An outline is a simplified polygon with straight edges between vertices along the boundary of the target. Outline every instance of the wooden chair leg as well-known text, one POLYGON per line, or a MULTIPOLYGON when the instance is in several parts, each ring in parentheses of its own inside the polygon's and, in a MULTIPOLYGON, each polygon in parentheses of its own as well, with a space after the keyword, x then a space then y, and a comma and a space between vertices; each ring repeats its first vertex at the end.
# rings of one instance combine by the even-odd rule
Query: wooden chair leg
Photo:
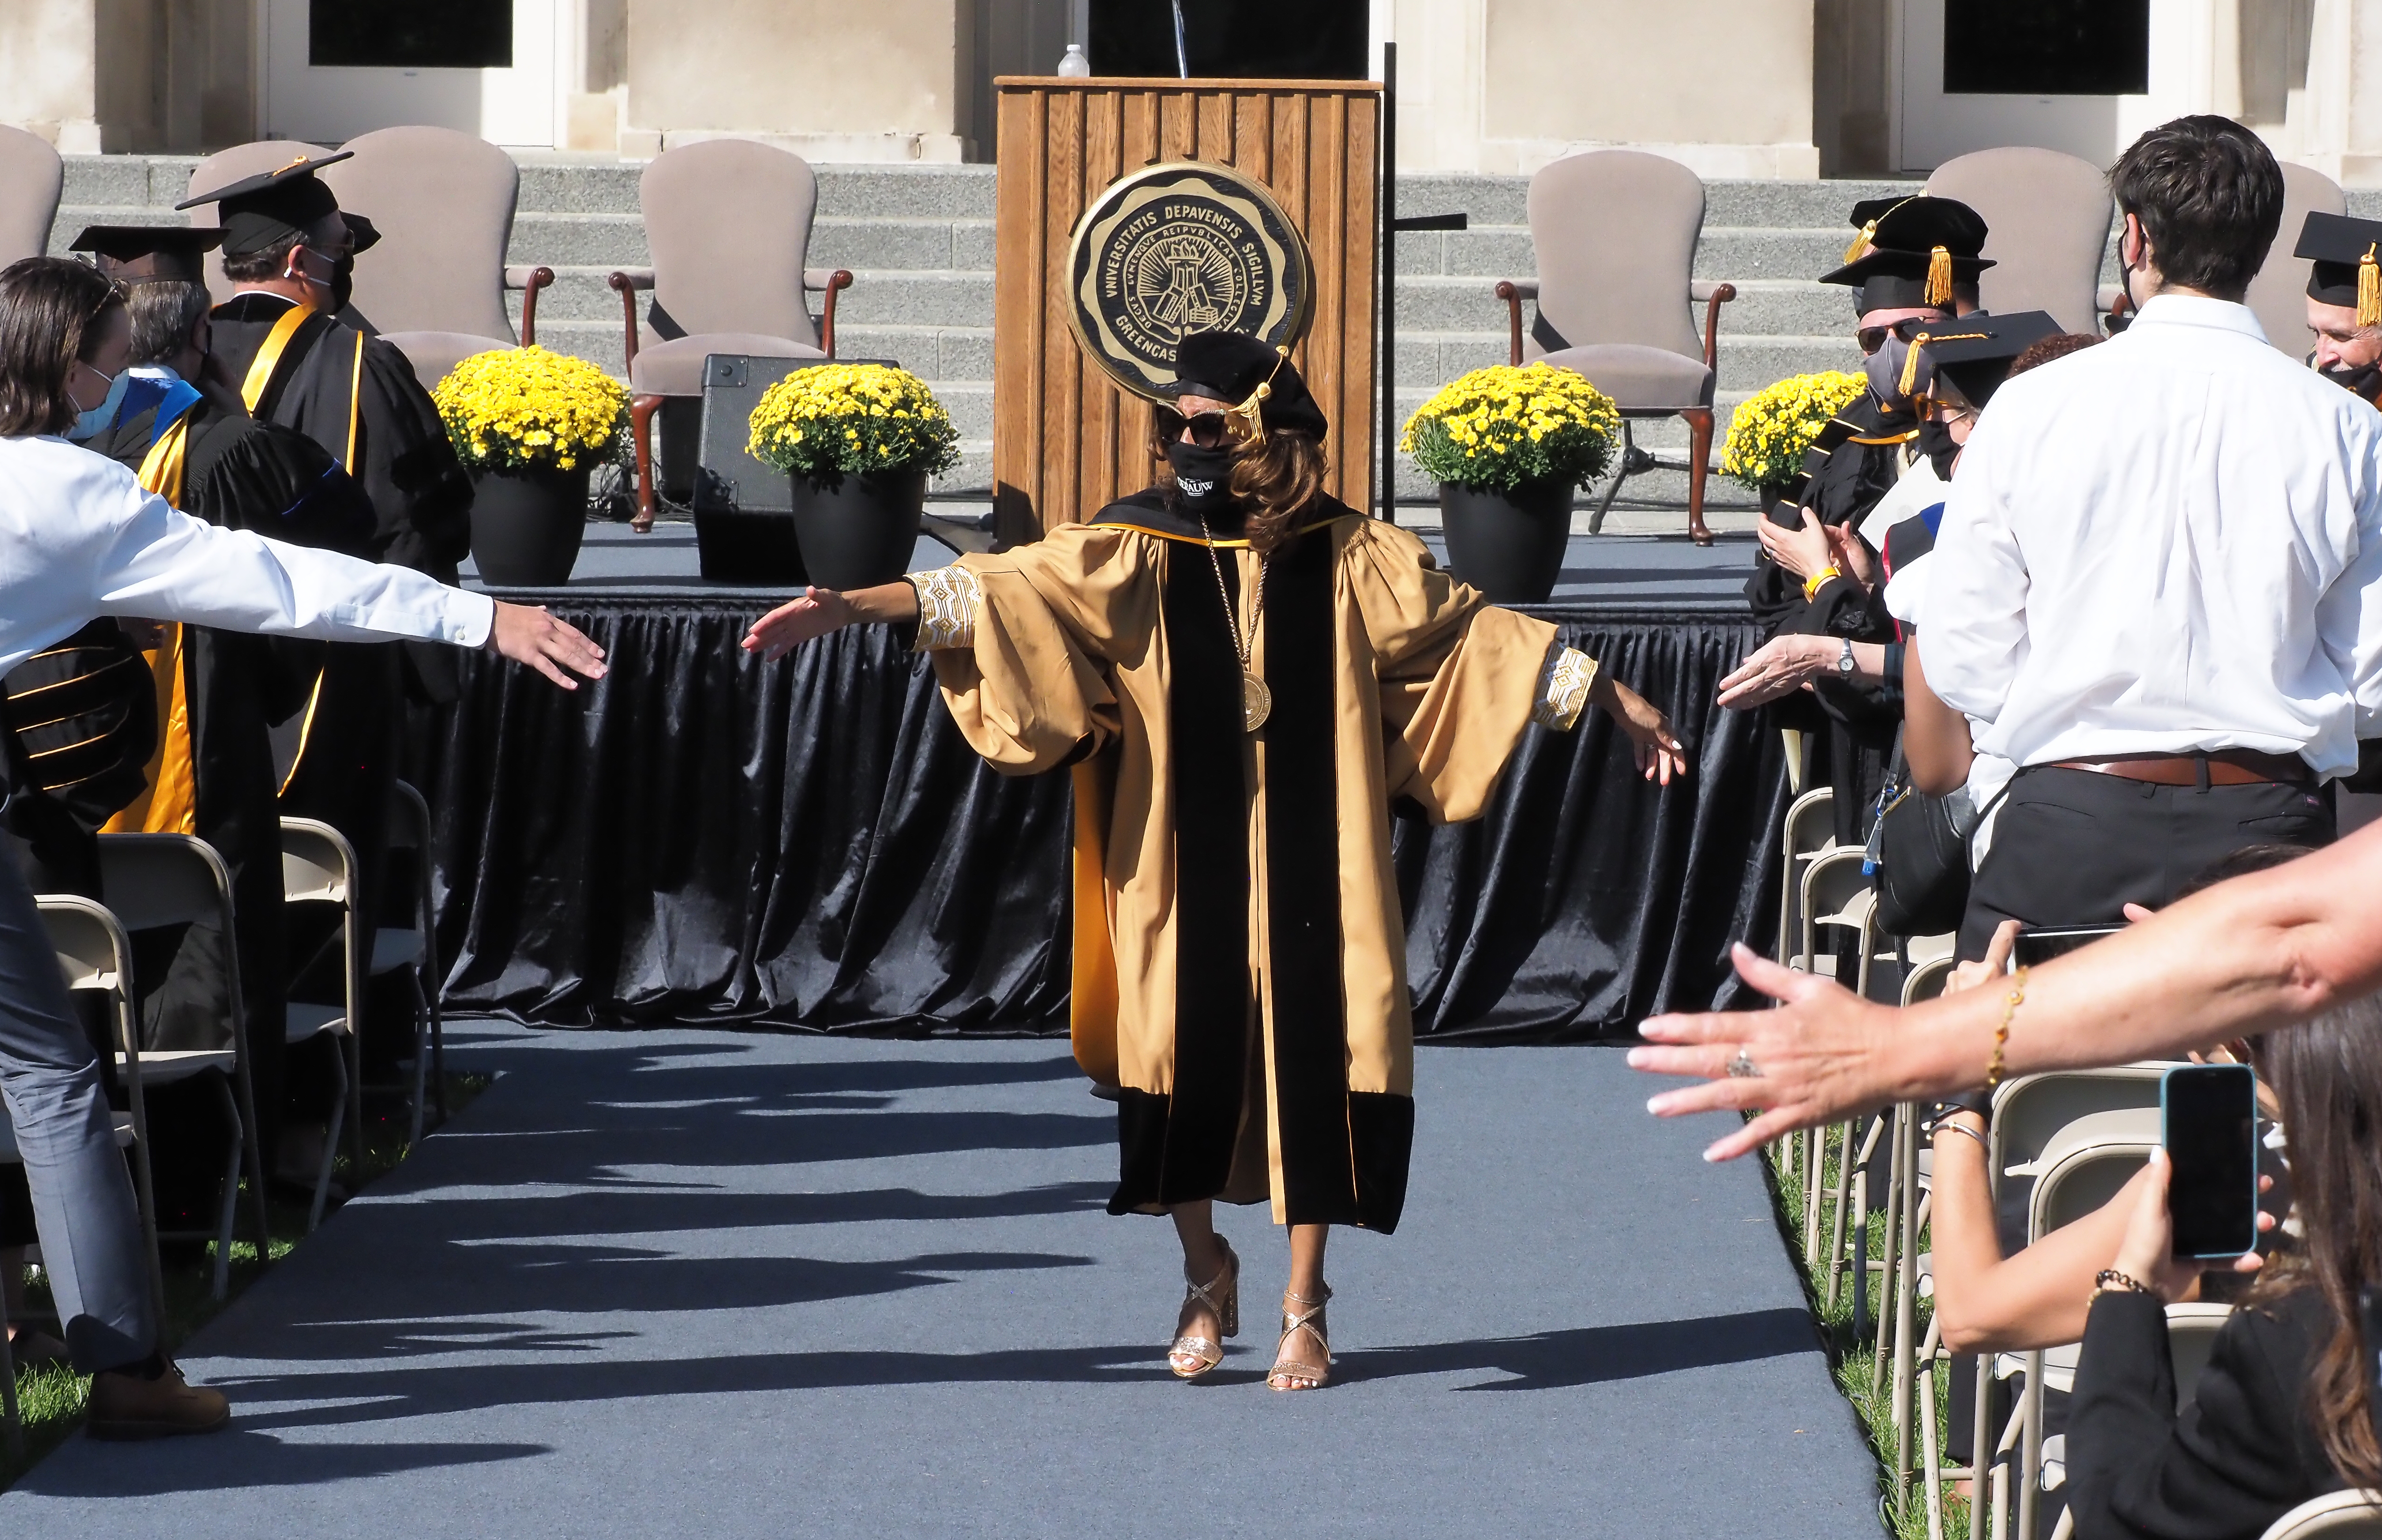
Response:
POLYGON ((1698 408, 1681 413, 1688 426, 1690 437, 1690 457, 1688 499, 1688 532, 1692 540, 1699 545, 1712 545, 1714 536, 1704 522, 1703 505, 1714 422, 1713 409, 1698 408))
POLYGON ((638 511, 632 523, 632 529, 640 534, 650 532, 655 520, 657 500, 653 447, 652 418, 667 398, 651 394, 633 397, 631 409, 631 423, 638 487, 638 511))

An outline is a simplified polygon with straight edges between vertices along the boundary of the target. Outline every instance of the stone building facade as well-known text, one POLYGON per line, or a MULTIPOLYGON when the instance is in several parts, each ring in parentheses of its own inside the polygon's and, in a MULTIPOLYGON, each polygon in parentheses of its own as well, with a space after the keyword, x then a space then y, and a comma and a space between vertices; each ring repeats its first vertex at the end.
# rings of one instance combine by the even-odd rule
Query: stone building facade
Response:
MULTIPOLYGON (((1400 44, 1400 164, 1410 170, 1516 174, 1581 147, 1630 143, 1676 156, 1709 178, 1801 178, 1921 172, 1963 150, 2032 142, 2105 161, 2144 126, 2185 111, 2219 111, 2257 126, 2280 153, 2352 185, 2382 184, 2382 5, 2371 0, 1185 0, 1188 54, 1209 68, 1324 33, 1363 40, 1348 71, 1378 72, 1383 41, 1400 44)), ((262 136, 334 142, 396 122, 441 122, 516 148, 642 158, 671 143, 718 134, 763 138, 827 163, 989 159, 993 78, 1051 71, 1070 41, 1089 44, 1095 72, 1113 74, 1121 36, 1168 36, 1168 0, 10 0, 0 7, 0 121, 31 129, 69 152, 196 152, 262 136)))

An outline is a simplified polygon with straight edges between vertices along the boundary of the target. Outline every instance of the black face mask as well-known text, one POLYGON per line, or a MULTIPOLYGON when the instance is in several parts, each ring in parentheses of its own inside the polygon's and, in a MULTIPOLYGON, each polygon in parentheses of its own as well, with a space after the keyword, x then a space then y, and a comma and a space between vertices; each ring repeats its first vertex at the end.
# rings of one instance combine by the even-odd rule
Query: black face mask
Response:
POLYGON ((2327 379, 2347 389, 2365 400, 2374 401, 2382 391, 2382 362, 2363 365, 2335 364, 2317 371, 2327 379))
POLYGON ((338 259, 330 286, 332 303, 330 308, 334 314, 345 309, 350 302, 355 264, 354 254, 350 253, 338 259))
POLYGON ((1234 454, 1225 448, 1203 448, 1192 443, 1178 441, 1166 446, 1167 457, 1175 475, 1175 493, 1185 511, 1211 522, 1222 520, 1235 507, 1228 487, 1228 476, 1234 454))
POLYGON ((1916 442, 1922 452, 1926 456, 1938 479, 1948 482, 1952 474, 1953 464, 1962 447, 1953 440, 1947 425, 1944 422, 1930 419, 1920 423, 1916 442))

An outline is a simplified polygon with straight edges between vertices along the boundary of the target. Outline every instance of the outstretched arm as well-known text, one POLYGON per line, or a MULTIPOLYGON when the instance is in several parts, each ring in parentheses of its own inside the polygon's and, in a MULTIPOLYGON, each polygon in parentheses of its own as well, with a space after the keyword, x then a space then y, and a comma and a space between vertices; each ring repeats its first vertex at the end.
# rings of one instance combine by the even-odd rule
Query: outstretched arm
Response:
POLYGON ((603 651, 575 628, 537 608, 510 605, 443 585, 416 571, 296 546, 203 523, 153 496, 142 496, 92 555, 92 595, 103 613, 185 622, 237 631, 350 641, 427 640, 466 647, 485 647, 540 671, 565 688, 576 687, 564 670, 593 680, 604 677, 603 651))
POLYGON ((802 643, 824 635, 855 622, 913 622, 919 617, 916 591, 906 580, 846 593, 814 586, 806 588, 804 595, 772 611, 755 622, 741 644, 743 649, 773 661, 802 643))
POLYGON ((2303 1020, 2335 1003, 2382 988, 2382 912, 2369 896, 2382 887, 2382 826, 2373 826, 2326 850, 2210 888, 2094 944, 2031 971, 2020 992, 2017 980, 1897 1010, 1865 1001, 1826 979, 1778 967, 1740 944, 1733 950, 1737 973, 1783 1009, 1651 1017, 1640 1030, 1656 1045, 1631 1050, 1632 1066, 1651 1073, 1704 1078, 1709 1083, 1661 1093, 1648 1104, 1657 1115, 1762 1108, 1762 1115, 1710 1146, 1707 1159, 1734 1159, 1783 1134, 1894 1103, 1927 1100, 1983 1084, 2006 1016, 2005 1076, 2172 1056, 2303 1020), (1729 1074, 1741 1052, 1755 1073, 1729 1074))

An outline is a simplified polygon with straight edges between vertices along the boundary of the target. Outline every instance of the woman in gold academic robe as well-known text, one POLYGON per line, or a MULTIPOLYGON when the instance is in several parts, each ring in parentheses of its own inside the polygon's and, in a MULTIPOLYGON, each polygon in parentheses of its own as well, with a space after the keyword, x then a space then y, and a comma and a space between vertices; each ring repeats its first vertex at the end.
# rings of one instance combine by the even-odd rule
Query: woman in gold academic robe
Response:
POLYGON ((1237 1327, 1239 1260, 1212 1226, 1212 1203, 1270 1201, 1292 1251, 1274 1388, 1318 1388, 1329 1378, 1322 1264, 1330 1225, 1394 1230, 1403 1205, 1413 1128, 1412 1028, 1388 812, 1400 797, 1443 822, 1480 816, 1526 727, 1570 728, 1591 702, 1617 719, 1649 778, 1685 772, 1685 758, 1662 713, 1558 641, 1553 625, 1493 607, 1437 567, 1422 541, 1323 493, 1325 419, 1294 367, 1275 350, 1245 336, 1209 332, 1184 339, 1173 405, 1156 413, 1160 482, 1040 541, 852 594, 816 588, 757 622, 743 646, 769 657, 856 620, 914 624, 964 736, 1000 770, 1016 775, 1074 766, 1077 840, 1074 1011, 1077 1059, 1117 1092, 1121 1177, 1110 1211, 1171 1214, 1184 1246, 1187 1288, 1168 1362, 1185 1380, 1212 1370, 1237 1327))

